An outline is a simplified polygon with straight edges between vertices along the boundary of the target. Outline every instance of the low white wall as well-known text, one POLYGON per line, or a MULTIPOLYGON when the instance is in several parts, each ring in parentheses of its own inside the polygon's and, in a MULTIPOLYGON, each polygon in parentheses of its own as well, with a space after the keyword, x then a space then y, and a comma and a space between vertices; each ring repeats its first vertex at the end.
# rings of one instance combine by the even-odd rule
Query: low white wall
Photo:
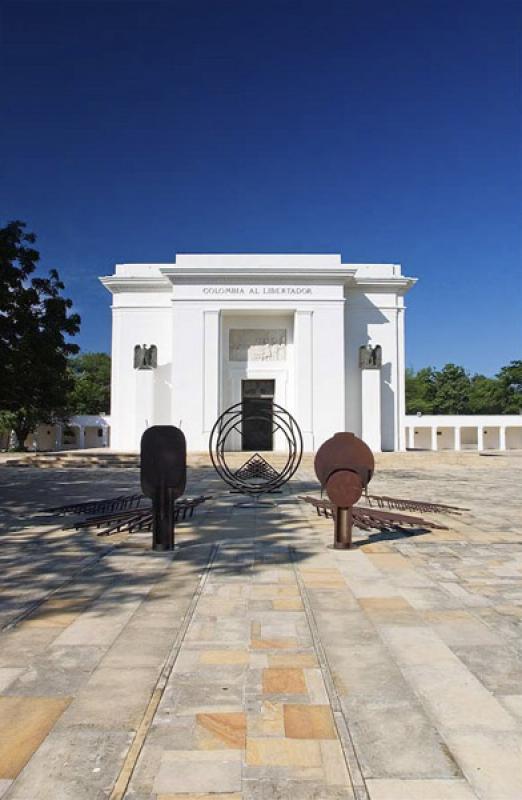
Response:
POLYGON ((446 450, 499 450, 522 449, 522 415, 414 415, 404 416, 405 441, 407 449, 446 450))
MULTIPOLYGON (((28 450, 43 451, 82 449, 108 447, 110 439, 110 417, 106 415, 77 415, 70 418, 67 424, 41 425, 33 432, 29 434, 25 441, 25 446, 28 450)), ((2 440, 0 440, 0 447, 7 447, 7 439, 4 445, 2 440)))
POLYGON ((522 427, 516 427, 510 425, 506 430, 506 449, 522 449, 522 427))

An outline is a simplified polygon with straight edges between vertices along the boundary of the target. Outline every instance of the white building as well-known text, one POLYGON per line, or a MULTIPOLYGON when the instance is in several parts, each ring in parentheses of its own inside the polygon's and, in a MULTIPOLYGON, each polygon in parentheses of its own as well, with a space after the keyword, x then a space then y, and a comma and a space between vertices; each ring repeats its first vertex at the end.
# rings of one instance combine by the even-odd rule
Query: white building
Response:
MULTIPOLYGON (((210 432, 219 414, 232 404, 252 396, 272 400, 292 413, 302 429, 305 451, 313 451, 336 431, 349 430, 363 437, 374 450, 404 450, 404 296, 416 281, 402 275, 398 264, 343 264, 339 255, 178 255, 174 264, 117 264, 115 274, 100 279, 113 296, 111 447, 116 450, 137 450, 143 430, 154 424, 172 424, 182 427, 190 451, 206 451, 210 432), (136 369, 134 363, 135 346, 157 347, 157 366, 152 369, 136 369), (369 346, 382 348, 382 366, 360 367, 360 348, 369 346)), ((277 441, 256 442, 254 447, 245 432, 237 446, 246 449, 278 449, 277 441)))

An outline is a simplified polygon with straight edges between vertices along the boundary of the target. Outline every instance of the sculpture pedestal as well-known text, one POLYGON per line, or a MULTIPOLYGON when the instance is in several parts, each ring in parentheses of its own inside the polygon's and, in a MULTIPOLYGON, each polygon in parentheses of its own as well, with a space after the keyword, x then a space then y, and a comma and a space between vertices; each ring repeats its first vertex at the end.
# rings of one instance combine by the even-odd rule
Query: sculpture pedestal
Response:
POLYGON ((370 448, 374 452, 381 452, 382 447, 381 430, 381 372, 379 368, 363 368, 361 371, 362 389, 362 439, 370 448))
POLYGON ((154 425, 154 369, 136 369, 136 402, 135 425, 136 446, 139 451, 142 434, 146 429, 154 425))

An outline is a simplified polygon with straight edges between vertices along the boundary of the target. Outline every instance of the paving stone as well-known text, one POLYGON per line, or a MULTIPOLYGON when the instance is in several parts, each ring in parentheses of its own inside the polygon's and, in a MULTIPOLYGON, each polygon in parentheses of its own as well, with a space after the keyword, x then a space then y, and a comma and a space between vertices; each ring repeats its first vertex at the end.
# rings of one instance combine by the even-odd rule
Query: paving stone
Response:
POLYGON ((229 650, 202 651, 199 657, 200 663, 205 664, 249 664, 249 652, 245 650, 237 650, 231 649, 229 650))
POLYGON ((517 694, 515 695, 510 695, 500 696, 498 699, 511 714, 522 722, 522 694, 517 694))
POLYGON ((341 746, 338 740, 330 740, 324 739, 320 741, 321 754, 326 783, 329 786, 349 787, 351 783, 344 756, 341 746))
POLYGON ((430 625, 439 637, 449 646, 458 645, 494 645, 498 646, 503 644, 502 638, 474 616, 467 610, 456 609, 444 611, 431 611, 423 612, 422 617, 426 623, 430 625))
POLYGON ((504 646, 479 645, 481 646, 453 646, 452 650, 466 666, 470 671, 487 689, 496 694, 514 694, 521 690, 522 684, 522 662, 510 649, 504 646))
POLYGON ((92 601, 92 597, 78 595, 74 597, 61 597, 51 598, 41 605, 38 608, 29 618, 22 623, 22 627, 66 627, 79 616, 79 615, 92 601))
POLYGON ((43 628, 17 628, 0 635, 0 667, 21 667, 26 668, 40 653, 44 652, 51 642, 55 641, 63 629, 56 626, 43 628))
POLYGON ((262 678, 263 690, 264 694, 307 694, 307 689, 304 674, 302 669, 283 668, 268 668, 263 670, 262 678))
POLYGON ((379 779, 369 779, 366 783, 371 800, 477 800, 477 796, 465 780, 445 780, 435 779, 427 780, 411 779, 407 780, 379 779))
POLYGON ((235 750, 220 750, 215 752, 197 751, 167 751, 163 753, 158 773, 155 779, 153 790, 156 794, 203 793, 213 793, 218 786, 223 793, 233 793, 241 790, 241 759, 240 752, 235 750))
POLYGON ((272 600, 272 606, 274 610, 281 611, 303 611, 303 606, 301 600, 298 598, 282 598, 278 599, 272 600))
POLYGON ((305 669, 304 672, 308 696, 310 700, 310 703, 318 705, 328 705, 330 701, 326 689, 321 671, 318 669, 305 669))
POLYGON ((171 794, 163 794, 157 795, 157 800, 242 800, 242 795, 239 793, 223 793, 215 794, 217 793, 193 794, 194 793, 186 794, 180 794, 176 793, 175 795, 171 794))
POLYGON ((404 675, 416 689, 419 695, 430 710, 444 734, 449 730, 474 729, 478 732, 482 730, 493 732, 513 730, 516 726, 514 719, 502 706, 498 700, 473 676, 456 657, 453 661, 442 661, 432 666, 419 665, 404 668, 404 675))
POLYGON ((0 693, 2 693, 8 689, 15 682, 17 678, 25 672, 25 668, 21 667, 15 668, 17 667, 2 667, 0 670, 0 693))
POLYGON ((246 716, 243 712, 233 713, 197 714, 196 719, 197 725, 210 735, 200 739, 200 745, 207 749, 213 749, 217 746, 240 749, 244 749, 246 740, 246 716))
POLYGON ((252 638, 250 645, 254 650, 280 650, 297 649, 299 646, 299 642, 297 638, 262 639, 258 638, 252 638))
MULTIPOLYGON (((462 765, 462 771, 480 799, 484 798, 498 800, 519 800, 521 795, 520 790, 522 783, 522 737, 520 733, 508 732, 489 732, 473 729, 472 724, 466 732, 453 731, 447 734, 447 741, 456 758, 462 765)), ((463 729, 467 721, 463 720, 463 729)))
POLYGON ((318 666, 317 658, 314 652, 301 652, 288 654, 284 653, 270 654, 268 656, 268 663, 270 667, 285 668, 295 668, 299 667, 304 668, 313 668, 318 666))
POLYGON ((246 763, 252 766, 265 766, 263 765, 298 767, 320 767, 322 762, 319 742, 311 740, 301 740, 285 738, 249 738, 247 739, 246 754, 246 763))
POLYGON ((2 696, 0 700, 0 718, 2 722, 0 730, 0 779, 14 779, 44 740, 56 722, 70 703, 70 698, 20 697, 10 697, 2 696))
POLYGON ((94 670, 101 661, 106 651, 106 648, 85 646, 63 647, 52 645, 47 650, 37 656, 28 668, 20 671, 20 675, 4 692, 9 695, 58 696, 68 697, 75 694, 82 686, 86 684, 94 670))
POLYGON ((249 713, 247 720, 247 732, 249 737, 257 737, 276 736, 281 737, 285 736, 284 721, 283 704, 281 703, 264 700, 261 704, 260 712, 254 713, 249 713))
POLYGON ((335 729, 331 711, 329 705, 315 705, 283 704, 285 737, 300 739, 336 739, 337 735, 335 729))
POLYGON ((141 668, 122 670, 100 667, 93 674, 84 687, 80 690, 60 721, 60 728, 82 725, 92 725, 98 728, 129 730, 137 729, 153 690, 158 675, 149 669, 141 668))
POLYGON ((280 780, 256 778, 244 781, 243 792, 243 800, 354 800, 355 796, 350 787, 341 787, 325 786, 324 781, 316 782, 312 780, 300 780, 290 779, 286 776, 280 780))
POLYGON ((124 757, 133 738, 128 732, 103 730, 80 726, 63 732, 53 729, 11 787, 9 800, 91 800, 106 797, 122 766, 124 757))

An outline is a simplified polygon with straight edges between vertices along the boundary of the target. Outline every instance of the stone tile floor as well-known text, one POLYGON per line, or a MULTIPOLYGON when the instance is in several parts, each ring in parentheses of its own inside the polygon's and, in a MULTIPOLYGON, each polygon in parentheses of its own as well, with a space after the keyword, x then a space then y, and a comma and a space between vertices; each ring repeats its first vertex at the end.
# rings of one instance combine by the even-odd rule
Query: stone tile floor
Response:
POLYGON ((332 551, 332 525, 296 498, 315 484, 308 464, 273 508, 238 509, 210 469, 200 465, 190 473, 190 492, 213 491, 216 500, 179 529, 175 556, 150 553, 150 535, 99 539, 91 533, 63 531, 62 521, 39 513, 43 506, 66 500, 108 496, 138 489, 138 470, 46 470, 0 467, 1 585, 0 618, 0 797, 12 800, 203 800, 504 800, 522 799, 522 524, 519 494, 522 456, 444 458, 443 454, 411 454, 382 458, 371 488, 375 492, 460 504, 470 509, 459 517, 439 516, 449 531, 370 535, 357 531, 353 551, 332 551))

